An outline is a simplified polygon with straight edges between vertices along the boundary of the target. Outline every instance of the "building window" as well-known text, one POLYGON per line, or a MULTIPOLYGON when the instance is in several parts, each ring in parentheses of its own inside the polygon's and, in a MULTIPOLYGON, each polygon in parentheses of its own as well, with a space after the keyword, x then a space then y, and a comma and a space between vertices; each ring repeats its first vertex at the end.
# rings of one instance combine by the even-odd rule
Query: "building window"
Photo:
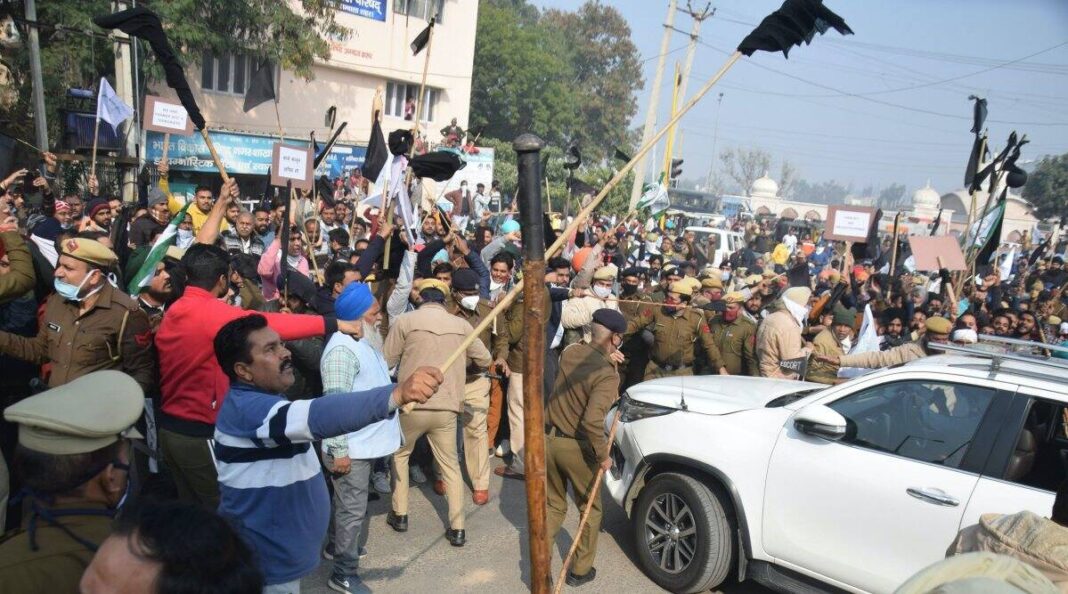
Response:
POLYGON ((417 18, 429 21, 433 16, 438 24, 443 22, 444 0, 394 0, 393 8, 395 13, 417 18))
MULTIPOLYGON (((385 115, 401 118, 405 118, 405 108, 408 98, 414 99, 418 94, 420 85, 395 82, 388 82, 386 88, 385 115)), ((440 90, 427 87, 422 106, 421 121, 428 122, 433 120, 435 116, 436 106, 440 98, 440 90)))
MULTIPOLYGON (((202 68, 201 85, 204 90, 239 95, 244 95, 247 88, 247 83, 252 74, 252 61, 243 54, 228 53, 216 56, 205 52, 201 62, 202 68)), ((277 75, 275 79, 277 85, 277 75)))

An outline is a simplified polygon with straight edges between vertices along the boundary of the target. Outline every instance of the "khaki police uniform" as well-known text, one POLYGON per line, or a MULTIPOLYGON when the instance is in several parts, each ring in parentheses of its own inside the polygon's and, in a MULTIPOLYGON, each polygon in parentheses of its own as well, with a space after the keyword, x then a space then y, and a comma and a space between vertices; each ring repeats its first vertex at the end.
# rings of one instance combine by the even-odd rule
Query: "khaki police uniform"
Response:
POLYGON ((756 336, 757 326, 749 320, 743 317, 739 311, 738 317, 732 322, 726 322, 722 318, 718 318, 711 323, 711 328, 723 365, 731 375, 742 375, 759 376, 759 365, 756 355, 756 336))
MULTIPOLYGON (((570 483, 578 510, 585 510, 600 462, 608 458, 609 448, 604 431, 604 419, 618 396, 619 376, 607 353, 593 344, 576 343, 563 350, 559 371, 546 414, 546 476, 549 538, 553 542, 567 514, 567 491, 570 483)), ((587 575, 593 567, 602 515, 600 496, 593 502, 588 520, 589 524, 582 533, 571 572, 579 576, 587 575)))
MULTIPOLYGON (((696 345, 699 340, 709 368, 718 371, 722 365, 720 353, 703 314, 694 309, 682 307, 670 314, 664 306, 649 306, 641 309, 637 316, 628 320, 626 337, 647 327, 653 332, 654 339, 650 351, 650 360, 646 367, 644 379, 648 380, 662 377, 694 375, 693 367, 696 357, 696 345)), ((678 286, 683 281, 678 281, 671 288, 688 295, 692 294, 691 288, 678 286)))
MULTIPOLYGON (((644 337, 644 333, 640 332, 627 337, 619 349, 626 358, 624 365, 624 375, 621 390, 625 390, 629 387, 643 381, 646 367, 649 362, 649 349, 644 337)), ((639 292, 629 296, 620 297, 622 300, 643 302, 637 303, 619 302, 619 310, 628 320, 637 318, 642 310, 651 306, 644 303, 652 303, 652 298, 647 294, 639 292)))
MULTIPOLYGON (((27 497, 29 510, 22 527, 0 543, 0 591, 16 593, 77 592, 81 577, 99 546, 110 534, 114 512, 104 503, 65 493, 43 494, 29 493, 27 497), (45 495, 55 495, 54 503, 45 495)), ((90 453, 108 447, 124 437, 140 437, 132 427, 143 407, 143 393, 135 380, 120 372, 107 370, 93 373, 24 400, 4 410, 6 420, 19 424, 19 444, 25 448, 57 457, 90 453)))
MULTIPOLYGON (((56 387, 98 370, 115 369, 125 372, 136 380, 146 393, 157 388, 155 356, 149 319, 137 302, 105 281, 91 308, 82 314, 80 302, 69 301, 54 293, 46 301, 44 314, 37 337, 26 337, 0 331, 0 353, 38 364, 51 363, 49 386, 56 387)), ((115 254, 98 242, 84 239, 72 239, 63 243, 63 254, 86 262, 104 270, 118 260, 115 254)))

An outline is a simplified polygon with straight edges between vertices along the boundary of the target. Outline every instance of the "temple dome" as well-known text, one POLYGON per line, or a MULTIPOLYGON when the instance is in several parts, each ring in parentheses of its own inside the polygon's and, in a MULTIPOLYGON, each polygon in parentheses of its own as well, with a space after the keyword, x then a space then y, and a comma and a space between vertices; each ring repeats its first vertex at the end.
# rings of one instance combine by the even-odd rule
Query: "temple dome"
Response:
POLYGON ((912 203, 914 208, 919 208, 932 210, 936 210, 940 207, 941 197, 939 193, 931 187, 929 180, 924 188, 921 188, 915 191, 912 197, 912 203))
POLYGON ((753 182, 750 191, 750 196, 760 198, 777 198, 779 189, 779 185, 774 180, 769 177, 766 171, 764 175, 753 182))

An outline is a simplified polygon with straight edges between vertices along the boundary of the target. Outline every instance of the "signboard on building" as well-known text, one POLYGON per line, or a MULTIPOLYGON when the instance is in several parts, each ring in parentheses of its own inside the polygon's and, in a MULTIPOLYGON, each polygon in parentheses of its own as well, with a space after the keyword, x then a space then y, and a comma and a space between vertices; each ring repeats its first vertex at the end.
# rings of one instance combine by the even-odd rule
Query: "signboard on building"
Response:
POLYGON ((484 184, 486 192, 490 190, 494 176, 495 148, 478 147, 478 154, 464 154, 463 158, 467 164, 464 168, 456 172, 451 179, 447 182, 445 191, 451 191, 460 188, 461 182, 466 181, 469 189, 473 195, 478 183, 484 184))
POLYGON ((338 8, 343 12, 366 18, 384 22, 386 20, 387 0, 339 0, 338 4, 338 8))
MULTIPOLYGON (((271 163, 273 146, 278 139, 274 137, 212 131, 211 138, 228 173, 250 175, 266 175, 271 163)), ((209 151, 201 136, 196 135, 188 137, 171 138, 168 155, 168 163, 173 171, 215 172, 216 168, 209 151)), ((367 147, 337 144, 316 172, 316 176, 325 175, 333 179, 362 166, 367 147)), ((148 131, 146 135, 146 160, 157 165, 162 157, 163 133, 148 131)), ((286 139, 288 144, 307 147, 309 142, 286 139)))

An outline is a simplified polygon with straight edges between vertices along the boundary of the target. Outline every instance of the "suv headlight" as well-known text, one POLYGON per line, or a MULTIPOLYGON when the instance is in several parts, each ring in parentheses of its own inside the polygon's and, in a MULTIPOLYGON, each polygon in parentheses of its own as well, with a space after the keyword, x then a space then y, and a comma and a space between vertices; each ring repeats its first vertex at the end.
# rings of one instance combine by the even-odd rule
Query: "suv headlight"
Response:
POLYGON ((628 423, 643 419, 665 415, 676 411, 677 409, 634 400, 624 394, 620 405, 622 408, 621 422, 628 423))

